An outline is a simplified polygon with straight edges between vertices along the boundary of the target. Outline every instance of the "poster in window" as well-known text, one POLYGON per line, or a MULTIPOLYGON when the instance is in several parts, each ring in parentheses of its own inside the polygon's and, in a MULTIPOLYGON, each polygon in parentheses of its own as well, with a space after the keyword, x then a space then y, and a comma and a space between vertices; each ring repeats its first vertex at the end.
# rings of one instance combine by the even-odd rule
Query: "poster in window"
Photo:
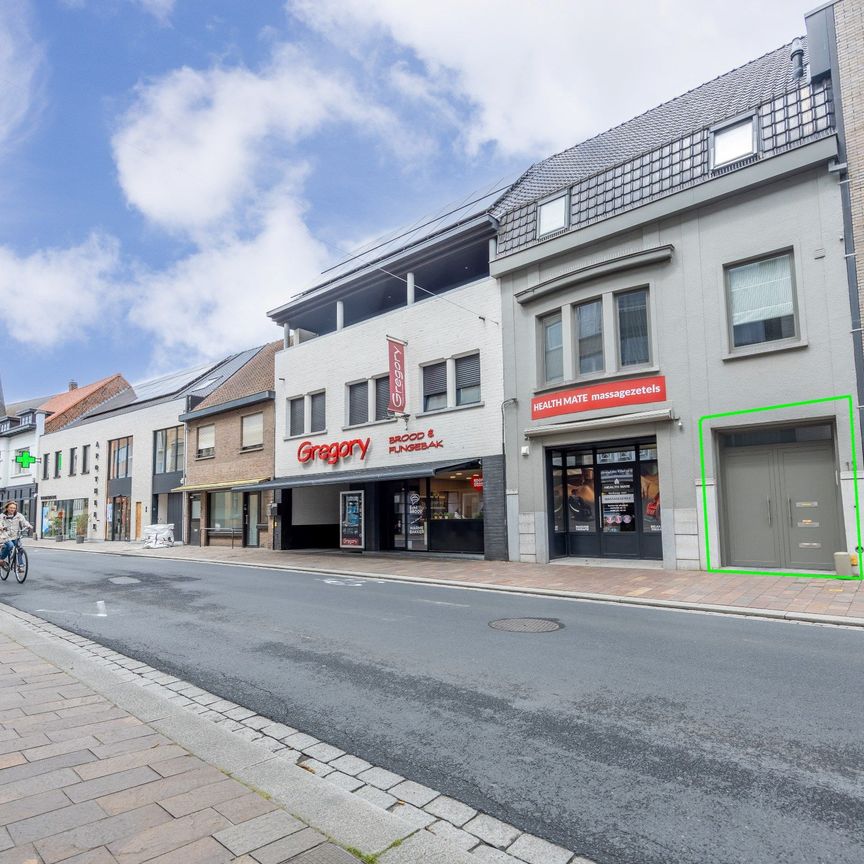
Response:
POLYGON ((640 463, 641 499, 643 526, 643 531, 656 534, 662 530, 661 519, 660 491, 658 465, 656 461, 644 461, 640 463))
POLYGON ((606 468, 601 470, 601 498, 603 531, 607 533, 632 532, 636 530, 634 467, 606 468))
POLYGON ((364 491, 342 491, 340 495, 340 548, 355 549, 362 550, 365 546, 364 505, 364 491))
POLYGON ((595 508, 594 467, 580 467, 575 469, 568 469, 568 483, 567 510, 570 532, 595 532, 595 508))

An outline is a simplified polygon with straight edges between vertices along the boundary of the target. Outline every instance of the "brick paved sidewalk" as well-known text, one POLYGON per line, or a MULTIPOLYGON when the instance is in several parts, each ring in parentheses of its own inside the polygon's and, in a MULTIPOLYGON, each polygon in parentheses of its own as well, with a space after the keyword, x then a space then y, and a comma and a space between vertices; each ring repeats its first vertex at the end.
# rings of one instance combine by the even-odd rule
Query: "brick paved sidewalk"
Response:
POLYGON ((7 637, 0 635, 0 864, 221 864, 231 862, 238 864, 357 864, 358 859, 257 793, 204 762, 59 669, 7 637))
POLYGON ((141 543, 92 542, 80 544, 30 540, 30 545, 44 548, 250 564, 272 567, 429 580, 482 586, 547 591, 651 605, 680 604, 695 608, 734 607, 731 611, 762 610, 792 617, 797 615, 857 619, 864 625, 864 581, 847 580, 718 574, 696 571, 579 566, 566 564, 541 565, 454 558, 302 551, 280 552, 265 549, 177 546, 166 549, 144 550, 141 543))

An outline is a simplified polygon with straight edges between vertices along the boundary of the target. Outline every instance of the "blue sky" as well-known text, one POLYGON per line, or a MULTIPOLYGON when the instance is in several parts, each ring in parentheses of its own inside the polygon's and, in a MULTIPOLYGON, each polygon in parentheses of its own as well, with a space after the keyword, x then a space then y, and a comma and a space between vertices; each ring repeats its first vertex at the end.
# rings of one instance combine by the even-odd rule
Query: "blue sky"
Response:
POLYGON ((573 0, 435 0, 55 0, 0 0, 0 290, 5 298, 6 346, 0 373, 7 402, 64 390, 70 377, 84 383, 119 371, 133 381, 279 337, 265 312, 314 282, 321 269, 364 242, 520 174, 531 163, 613 125, 800 35, 812 0, 730 0, 722 5, 675 1, 584 3, 573 0))

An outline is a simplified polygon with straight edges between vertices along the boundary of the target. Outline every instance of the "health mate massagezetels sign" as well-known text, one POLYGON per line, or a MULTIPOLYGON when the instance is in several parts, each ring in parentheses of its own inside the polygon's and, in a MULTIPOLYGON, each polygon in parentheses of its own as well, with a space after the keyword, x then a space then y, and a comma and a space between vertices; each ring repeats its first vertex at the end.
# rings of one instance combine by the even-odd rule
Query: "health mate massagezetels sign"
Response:
POLYGON ((534 397, 531 404, 532 420, 541 419, 583 411, 665 401, 666 397, 665 376, 646 377, 564 390, 540 396, 534 397))

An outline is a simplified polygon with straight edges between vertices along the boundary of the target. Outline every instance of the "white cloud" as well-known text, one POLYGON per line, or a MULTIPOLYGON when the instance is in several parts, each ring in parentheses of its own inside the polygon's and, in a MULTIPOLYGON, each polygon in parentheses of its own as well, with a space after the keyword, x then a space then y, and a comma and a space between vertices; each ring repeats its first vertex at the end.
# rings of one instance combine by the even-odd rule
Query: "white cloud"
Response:
POLYGON ((8 248, 0 246, 0 296, 6 298, 6 329, 17 342, 31 346, 46 347, 66 342, 82 341, 94 330, 105 330, 115 313, 122 290, 117 281, 119 265, 119 245, 113 238, 93 233, 86 241, 75 247, 43 249, 28 256, 19 256, 8 248))
POLYGON ((161 24, 167 24, 173 12, 175 4, 175 0, 136 0, 134 1, 147 12, 155 17, 161 24))
POLYGON ((470 154, 491 142, 505 154, 542 156, 578 142, 786 42, 804 30, 803 15, 813 0, 767 0, 755 5, 749 0, 728 0, 721 15, 716 7, 680 0, 651 3, 638 2, 582 3, 571 0, 538 0, 531 2, 488 0, 444 0, 427 4, 391 0, 289 0, 288 9, 308 25, 357 55, 392 64, 392 58, 379 49, 388 36, 419 69, 426 86, 398 71, 394 80, 404 95, 412 91, 425 103, 434 96, 462 106, 461 142, 470 154))
POLYGON ((27 12, 28 6, 20 0, 0 0, 0 148, 14 144, 30 131, 38 115, 41 102, 40 95, 41 76, 43 65, 43 52, 30 33, 27 12))

